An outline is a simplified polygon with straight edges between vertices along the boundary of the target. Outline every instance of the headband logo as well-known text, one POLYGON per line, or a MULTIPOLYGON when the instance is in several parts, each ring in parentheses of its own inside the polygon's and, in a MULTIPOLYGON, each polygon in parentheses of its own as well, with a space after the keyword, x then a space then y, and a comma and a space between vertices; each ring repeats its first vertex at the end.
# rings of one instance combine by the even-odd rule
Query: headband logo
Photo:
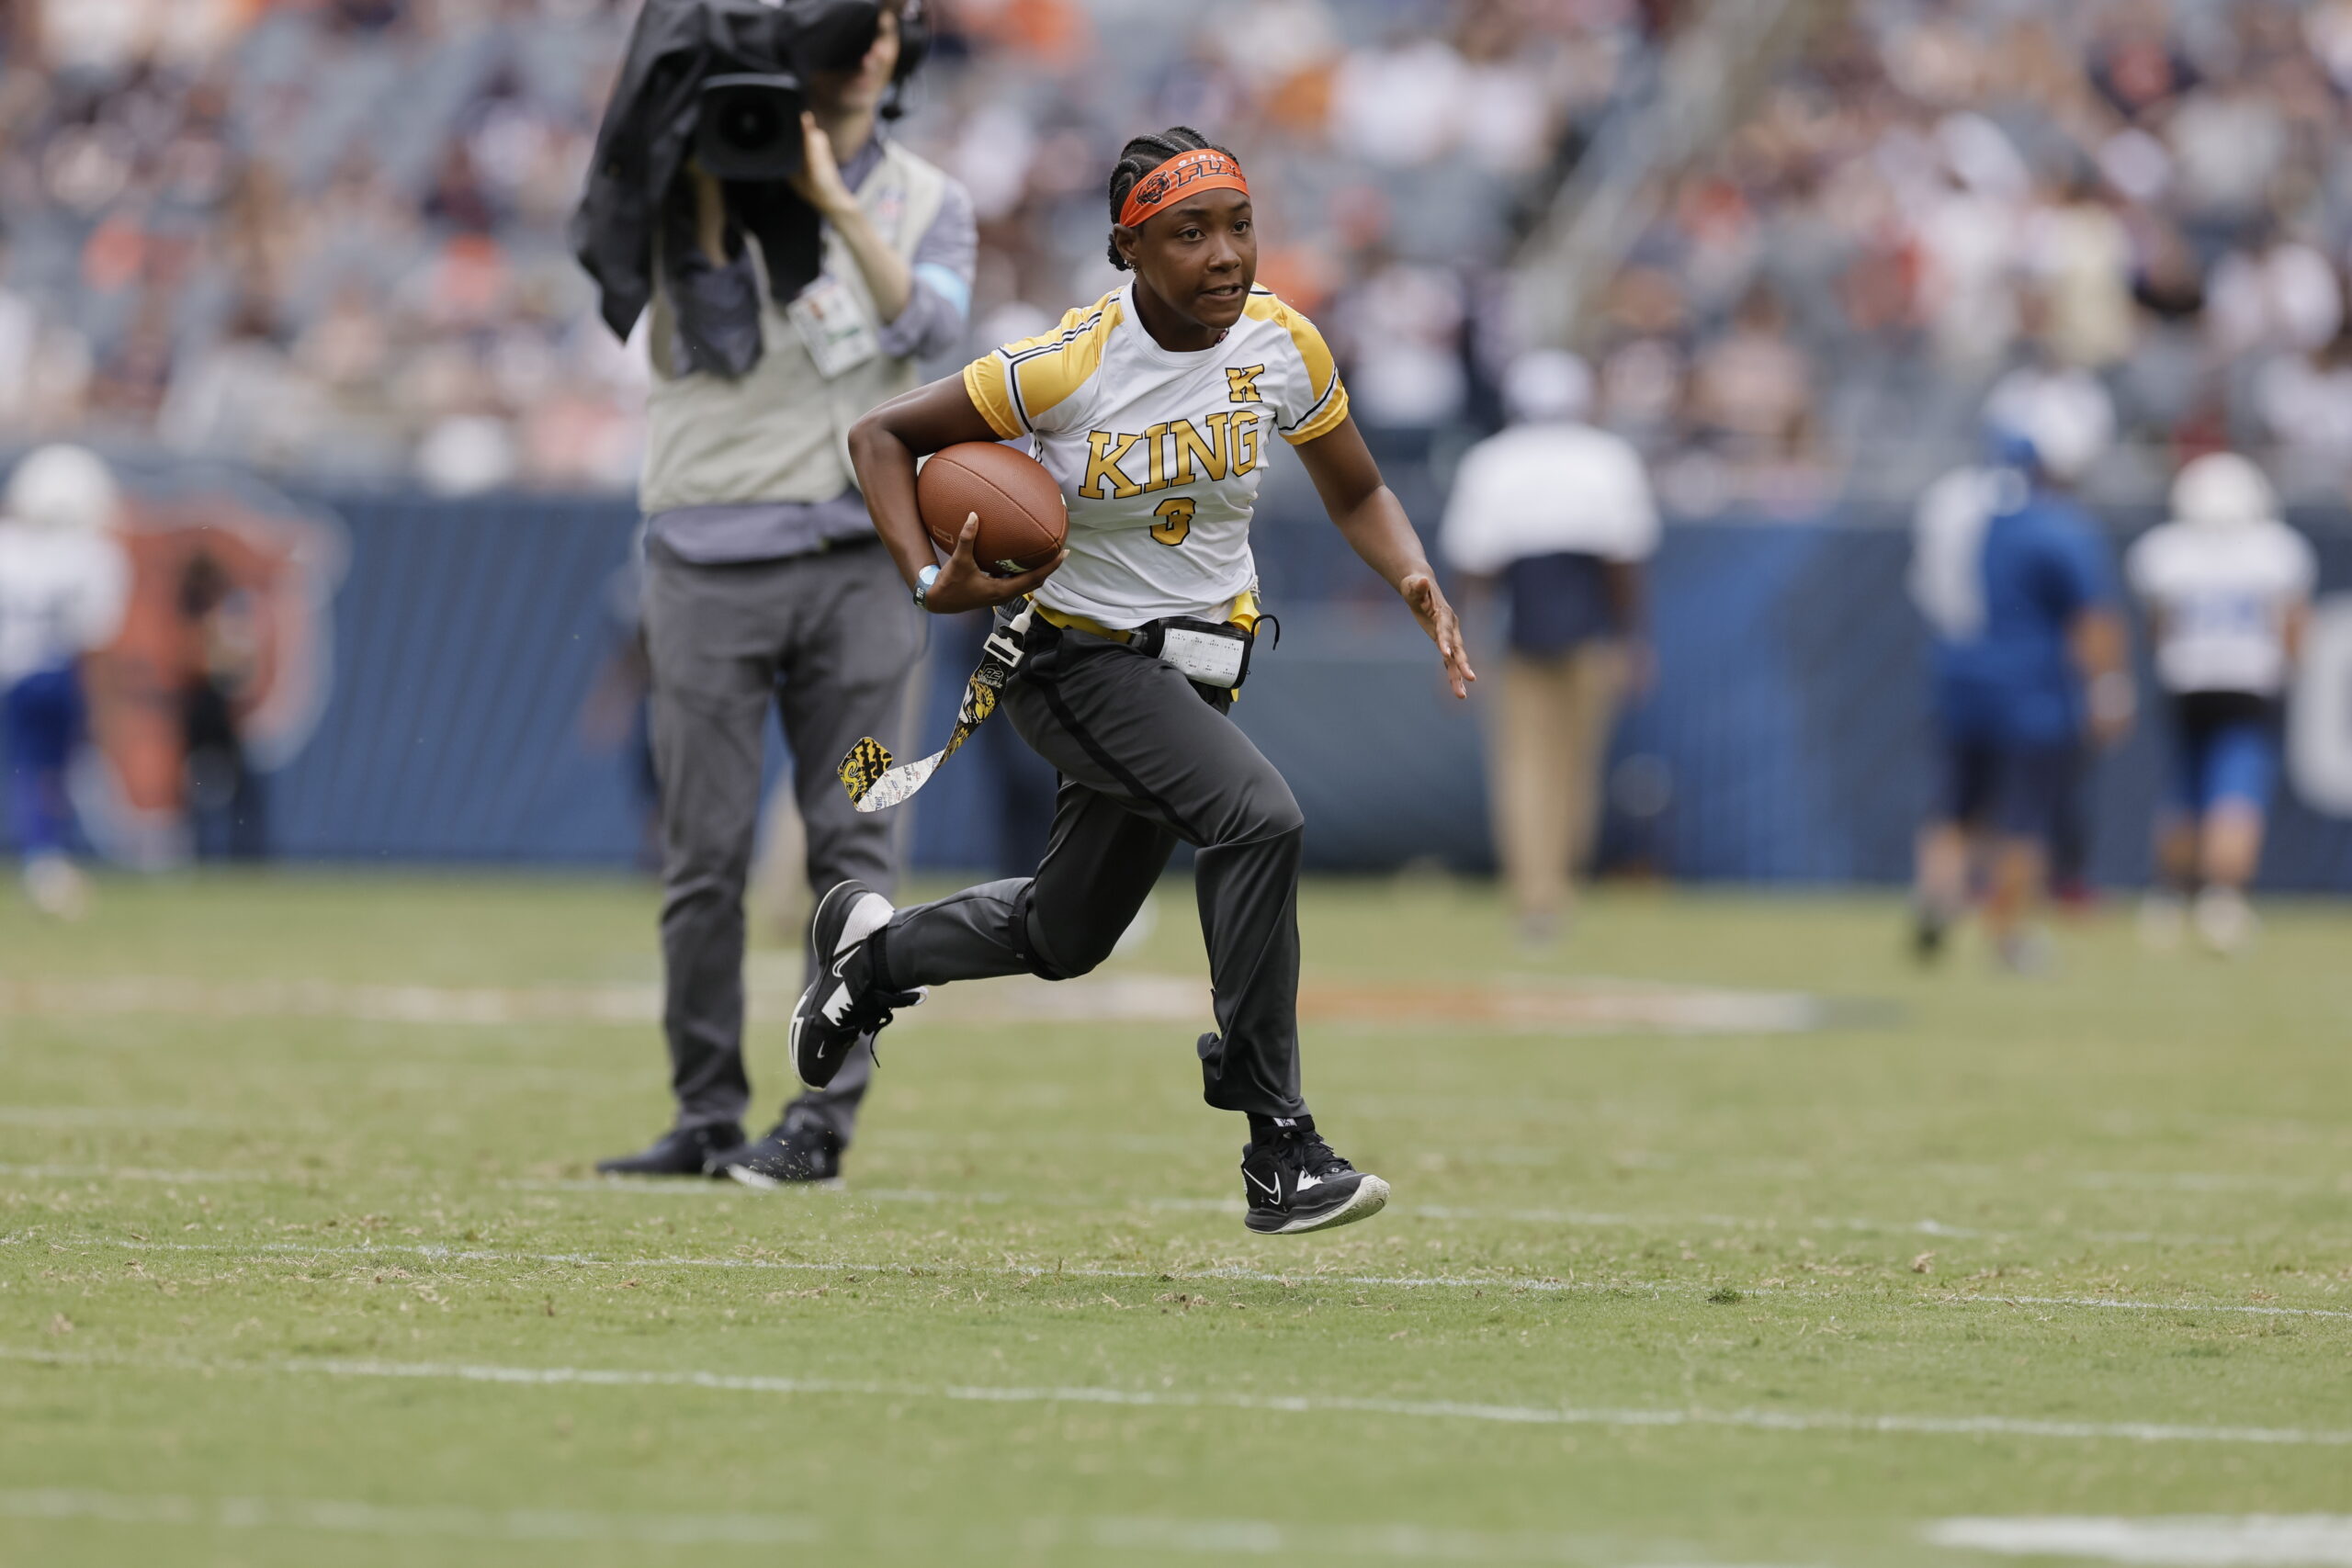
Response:
POLYGON ((1202 149, 1176 155, 1146 175, 1131 191, 1121 211, 1120 221, 1127 227, 1136 227, 1157 209, 1195 186, 1200 189, 1230 188, 1247 194, 1248 187, 1237 162, 1214 149, 1202 149))

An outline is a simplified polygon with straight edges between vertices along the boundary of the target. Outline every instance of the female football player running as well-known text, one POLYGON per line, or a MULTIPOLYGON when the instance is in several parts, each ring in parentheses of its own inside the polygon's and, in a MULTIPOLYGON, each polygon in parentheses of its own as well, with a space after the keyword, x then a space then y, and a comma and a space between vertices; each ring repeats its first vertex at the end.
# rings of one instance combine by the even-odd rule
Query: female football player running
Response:
POLYGON ((1243 1169, 1250 1230, 1289 1235, 1367 1218, 1386 1201, 1387 1184, 1341 1159, 1318 1134, 1301 1094, 1296 1020, 1301 812, 1283 778, 1227 716, 1258 615, 1248 525, 1273 436, 1298 450, 1333 521, 1360 557, 1396 589, 1435 643, 1456 696, 1474 680, 1458 627, 1414 531, 1354 427, 1330 355, 1315 326, 1253 283, 1259 252, 1249 191, 1233 155, 1181 128, 1128 142, 1109 184, 1112 261, 1134 279, 1040 336, 996 350, 961 373, 880 406, 853 427, 851 455, 877 529, 920 604, 944 615, 1035 595, 1025 653, 1001 700, 1018 733, 1062 775, 1048 852, 1034 877, 994 882, 901 911, 857 882, 835 886, 820 905, 812 937, 823 972, 794 1010, 791 1050, 801 1077, 822 1086, 854 1044, 923 986, 1026 972, 1055 980, 1090 972, 1110 953, 1181 840, 1195 846, 1198 907, 1211 962, 1216 1029, 1198 1041, 1207 1103, 1249 1117, 1243 1169), (916 507, 916 458, 958 443, 1021 439, 1059 482, 1070 513, 1068 547, 1059 560, 1023 576, 993 579, 974 562, 974 518, 943 564, 916 507))

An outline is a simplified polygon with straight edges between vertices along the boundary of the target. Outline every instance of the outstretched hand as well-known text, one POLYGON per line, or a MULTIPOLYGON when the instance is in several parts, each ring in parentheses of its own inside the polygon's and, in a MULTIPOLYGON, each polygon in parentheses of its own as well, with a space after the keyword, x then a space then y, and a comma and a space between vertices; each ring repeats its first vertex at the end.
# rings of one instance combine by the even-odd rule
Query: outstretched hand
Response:
POLYGON ((1477 678, 1468 660, 1458 617, 1438 586, 1434 576, 1426 572, 1413 572, 1398 582, 1398 591, 1441 653, 1445 677, 1455 697, 1466 700, 1469 687, 1477 678))
POLYGON ((955 614, 976 608, 991 607, 1025 595, 1043 583, 1069 557, 1066 548, 1043 566, 1017 575, 999 576, 987 572, 978 562, 974 549, 979 521, 977 513, 968 513, 952 553, 925 599, 926 607, 935 614, 955 614))

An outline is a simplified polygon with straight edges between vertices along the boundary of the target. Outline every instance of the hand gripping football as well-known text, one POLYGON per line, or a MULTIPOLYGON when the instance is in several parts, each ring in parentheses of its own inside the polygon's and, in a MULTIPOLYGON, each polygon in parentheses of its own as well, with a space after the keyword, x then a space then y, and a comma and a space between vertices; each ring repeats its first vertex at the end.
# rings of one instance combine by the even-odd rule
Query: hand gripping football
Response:
POLYGON ((973 442, 949 446, 930 457, 918 472, 917 504, 926 526, 943 554, 952 554, 967 517, 976 512, 980 520, 974 544, 974 556, 984 570, 998 575, 1012 575, 1047 564, 1061 550, 1068 534, 1068 509, 1057 482, 1042 465, 1020 451, 995 443, 973 442))

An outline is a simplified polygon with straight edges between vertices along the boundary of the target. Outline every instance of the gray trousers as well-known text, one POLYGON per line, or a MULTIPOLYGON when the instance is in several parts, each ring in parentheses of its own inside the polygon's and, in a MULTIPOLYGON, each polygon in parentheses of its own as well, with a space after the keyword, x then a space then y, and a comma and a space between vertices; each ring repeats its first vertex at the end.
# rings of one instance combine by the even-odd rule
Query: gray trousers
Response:
POLYGON ((1286 782, 1226 715, 1231 697, 1195 686, 1171 666, 1112 641, 1041 624, 1001 705, 1024 740, 1061 773, 1049 846, 1035 876, 993 882, 898 913, 883 930, 876 956, 880 977, 897 988, 1023 973, 1057 980, 1090 972, 1111 953, 1181 840, 1196 846, 1196 896, 1212 971, 1216 1032, 1201 1048, 1205 1100, 1215 1107, 1270 1117, 1302 1117, 1296 1017, 1299 953, 1296 904, 1304 820, 1286 782))
MULTIPOLYGON (((890 818, 855 812, 834 768, 859 738, 871 734, 896 750, 906 682, 922 647, 919 616, 886 550, 867 542, 776 561, 697 566, 649 541, 642 607, 651 673, 651 746, 660 786, 664 896, 660 922, 665 984, 663 1021, 681 1127, 741 1122, 751 1099, 743 1056, 745 892, 759 818, 766 713, 775 705, 794 760, 794 790, 806 829, 808 884, 816 893, 854 877, 888 894, 897 879, 890 818)), ((861 1049, 826 1090, 796 1100, 787 1116, 816 1119, 847 1144, 871 1070, 870 1053, 861 1049)))

